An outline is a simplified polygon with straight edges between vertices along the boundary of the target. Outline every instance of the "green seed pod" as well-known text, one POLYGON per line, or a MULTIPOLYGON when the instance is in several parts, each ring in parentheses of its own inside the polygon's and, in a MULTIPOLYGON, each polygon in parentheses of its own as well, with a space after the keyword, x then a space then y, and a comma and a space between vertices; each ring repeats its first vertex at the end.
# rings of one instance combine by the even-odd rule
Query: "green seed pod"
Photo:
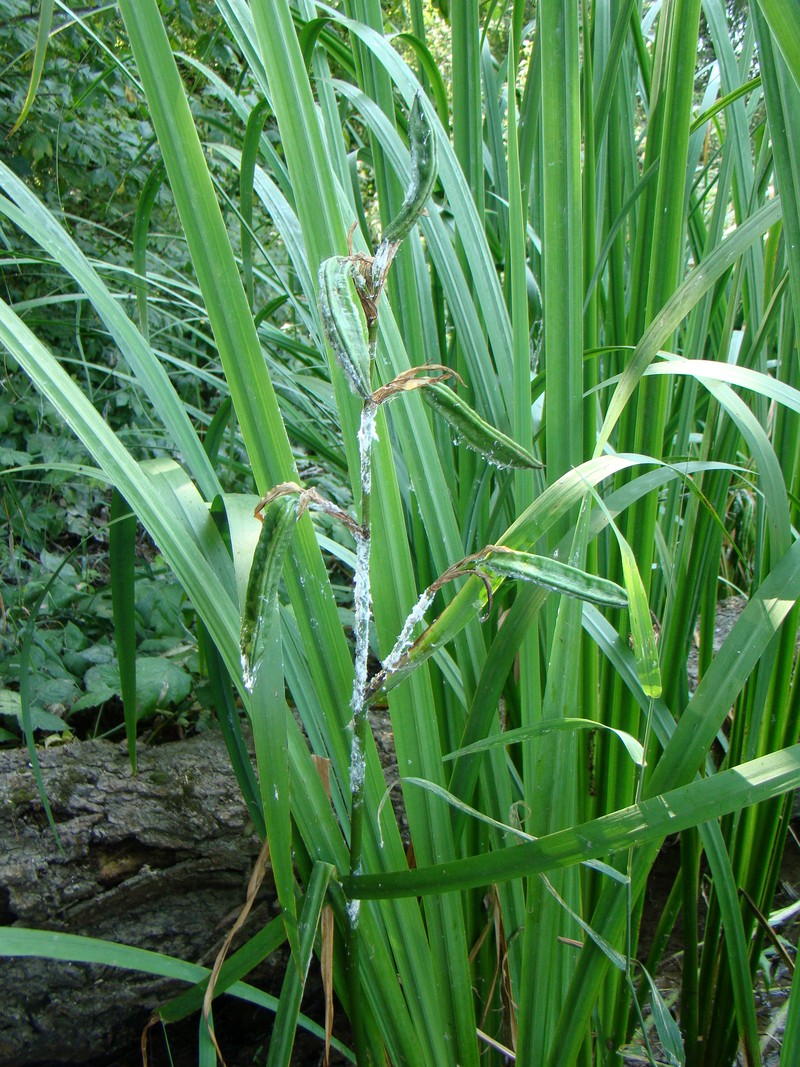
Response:
POLYGON ((496 577, 530 581, 561 593, 600 605, 619 608, 628 606, 628 599, 625 589, 610 580, 601 578, 564 563, 556 559, 498 547, 490 546, 485 557, 471 561, 471 567, 496 577))
POLYGON ((365 399, 370 396, 370 357, 357 307, 352 295, 351 284, 354 269, 352 261, 345 257, 332 257, 323 262, 319 272, 319 305, 326 337, 340 366, 344 372, 353 392, 365 399))
POLYGON ((409 118, 409 144, 411 155, 411 177, 401 209, 382 234, 382 244, 399 243, 406 237, 418 220, 433 189, 437 174, 437 152, 435 136, 422 106, 421 96, 418 92, 414 99, 409 118))
POLYGON ((262 528, 253 558, 246 593, 240 637, 240 650, 245 686, 250 692, 254 687, 257 674, 266 650, 266 644, 274 614, 277 609, 277 592, 283 566, 297 521, 298 499, 293 495, 282 495, 271 501, 264 510, 262 528))
POLYGON ((542 466, 527 450, 484 420, 462 399, 450 388, 442 384, 434 383, 423 390, 423 397, 448 423, 455 431, 459 439, 469 448, 480 453, 486 461, 500 468, 536 468, 542 466))

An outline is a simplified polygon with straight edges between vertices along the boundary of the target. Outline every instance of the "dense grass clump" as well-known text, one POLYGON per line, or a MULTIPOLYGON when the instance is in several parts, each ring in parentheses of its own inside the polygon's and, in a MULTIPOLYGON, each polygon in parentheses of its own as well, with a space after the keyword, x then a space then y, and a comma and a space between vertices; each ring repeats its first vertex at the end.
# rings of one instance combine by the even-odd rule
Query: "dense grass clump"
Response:
MULTIPOLYGON (((133 758, 144 676, 133 556, 138 522, 173 577, 187 639, 202 655, 175 668, 206 677, 242 789, 268 844, 281 911, 272 932, 292 949, 267 1062, 289 1063, 306 972, 318 954, 352 1025, 352 1058, 360 1064, 612 1064, 631 1045, 650 1064, 763 1062, 754 995, 800 764, 795 642, 800 575, 797 525, 800 424, 797 329, 800 306, 800 13, 784 1, 539 0, 537 4, 440 3, 434 38, 424 4, 347 0, 338 10, 304 0, 217 1, 212 28, 163 18, 156 0, 122 0, 107 80, 138 108, 149 139, 134 165, 147 168, 131 210, 133 228, 101 256, 73 237, 69 214, 0 160, 6 298, 0 305, 0 345, 81 446, 70 475, 108 487, 113 668, 133 758), (63 300, 90 316, 102 352, 76 360, 74 341, 49 331, 13 277, 33 254, 49 263, 63 300), (401 838, 368 725, 371 706, 388 703, 411 844, 401 838), (654 937, 646 887, 662 842, 680 833, 680 863, 654 937), (132 391, 139 419, 109 419, 94 384, 97 364, 132 391), (669 1008, 657 985, 662 953, 673 928, 683 940, 682 988, 669 1008), (735 591, 747 604, 714 655, 716 605, 735 591), (452 80, 444 81, 436 53, 445 26, 452 80), (637 951, 643 914, 652 948, 637 951), (696 678, 687 669, 693 644, 700 644, 696 678), (255 770, 241 739, 253 732, 255 770)), ((12 687, 28 739, 34 731, 27 660, 12 687)), ((70 958, 130 959, 116 948, 74 943, 70 958)), ((34 932, 16 931, 5 952, 46 952, 34 932)), ((786 1014, 788 1056, 797 1042, 800 993, 793 993, 786 1014)), ((48 4, 35 59, 47 62, 48 4)), ((200 1063, 216 1055, 203 1028, 200 1063)))

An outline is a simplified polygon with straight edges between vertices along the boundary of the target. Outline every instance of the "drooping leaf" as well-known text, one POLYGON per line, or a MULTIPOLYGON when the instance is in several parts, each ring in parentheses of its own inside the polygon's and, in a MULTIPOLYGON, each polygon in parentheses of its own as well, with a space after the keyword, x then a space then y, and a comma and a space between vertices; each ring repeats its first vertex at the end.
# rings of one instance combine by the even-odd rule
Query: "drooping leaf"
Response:
POLYGON ((423 390, 423 398, 454 430, 458 439, 472 450, 477 452, 489 463, 500 468, 538 468, 542 466, 531 454, 506 435, 482 419, 479 414, 450 388, 440 383, 433 383, 423 390))
POLYGON ((54 0, 42 0, 40 7, 39 23, 31 76, 28 91, 20 114, 10 132, 9 136, 15 133, 22 125, 30 111, 35 99, 44 66, 54 10, 54 0))
POLYGON ((505 549, 501 546, 490 546, 485 556, 480 555, 474 564, 474 568, 498 577, 532 582, 576 598, 605 606, 624 607, 628 605, 628 598, 625 590, 614 582, 589 573, 552 557, 546 557, 521 551, 505 549))

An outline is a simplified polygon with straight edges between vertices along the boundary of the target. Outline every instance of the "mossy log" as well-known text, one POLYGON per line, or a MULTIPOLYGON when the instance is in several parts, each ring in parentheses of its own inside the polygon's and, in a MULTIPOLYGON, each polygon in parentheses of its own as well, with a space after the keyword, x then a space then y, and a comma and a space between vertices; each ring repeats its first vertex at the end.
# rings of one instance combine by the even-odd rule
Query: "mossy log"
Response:
MULTIPOLYGON (((210 965, 245 896, 248 880, 260 843, 250 821, 220 736, 210 733, 189 740, 153 747, 139 746, 137 776, 132 775, 125 746, 99 742, 76 743, 39 751, 42 773, 60 837, 61 851, 46 818, 25 750, 0 751, 0 942, 6 927, 33 927, 114 940, 210 965)), ((107 1062, 122 1063, 121 1048, 137 1053, 139 1033, 152 1008, 178 988, 144 974, 106 967, 22 958, 0 958, 0 1062, 8 1067, 85 1063, 105 1053, 117 1056, 107 1062)), ((275 912, 269 876, 243 934, 251 934, 275 912)))

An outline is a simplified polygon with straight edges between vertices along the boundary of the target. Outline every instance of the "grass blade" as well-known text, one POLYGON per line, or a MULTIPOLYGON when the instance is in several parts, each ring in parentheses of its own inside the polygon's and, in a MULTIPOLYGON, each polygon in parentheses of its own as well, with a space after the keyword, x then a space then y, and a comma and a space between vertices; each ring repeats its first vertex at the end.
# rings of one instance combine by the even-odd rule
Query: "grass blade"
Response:
POLYGON ((790 3, 783 3, 779 0, 755 0, 769 26, 798 89, 800 89, 800 8, 790 3))
POLYGON ((121 494, 116 489, 112 495, 110 514, 109 539, 109 552, 116 649, 125 721, 125 728, 132 773, 136 773, 136 744, 137 722, 135 581, 134 571, 136 534, 137 525, 135 516, 121 494))
POLYGON ((296 960, 296 967, 290 967, 286 972, 277 1011, 267 1062, 268 1067, 288 1067, 299 1017, 300 1004, 311 959, 316 935, 328 885, 335 871, 332 866, 317 862, 314 866, 308 885, 299 923, 299 954, 296 960))
MULTIPOLYGON (((159 953, 114 942, 56 932, 6 927, 0 937, 0 957, 34 957, 64 961, 68 963, 84 962, 123 968, 194 984, 209 976, 210 969, 159 953)), ((273 1011, 277 1011, 278 1001, 275 997, 237 980, 227 988, 227 994, 273 1011)), ((324 1042, 325 1030, 301 1013, 298 1017, 298 1024, 324 1042)), ((352 1053, 338 1041, 332 1041, 335 1048, 353 1062, 352 1053)))
POLYGON ((778 796, 800 784, 800 746, 793 746, 707 778, 697 779, 689 785, 658 794, 625 809, 510 849, 403 872, 345 877, 342 882, 345 893, 365 899, 378 899, 388 896, 415 896, 448 892, 455 888, 481 887, 496 882, 550 871, 606 856, 618 851, 663 840, 667 835, 778 796))

